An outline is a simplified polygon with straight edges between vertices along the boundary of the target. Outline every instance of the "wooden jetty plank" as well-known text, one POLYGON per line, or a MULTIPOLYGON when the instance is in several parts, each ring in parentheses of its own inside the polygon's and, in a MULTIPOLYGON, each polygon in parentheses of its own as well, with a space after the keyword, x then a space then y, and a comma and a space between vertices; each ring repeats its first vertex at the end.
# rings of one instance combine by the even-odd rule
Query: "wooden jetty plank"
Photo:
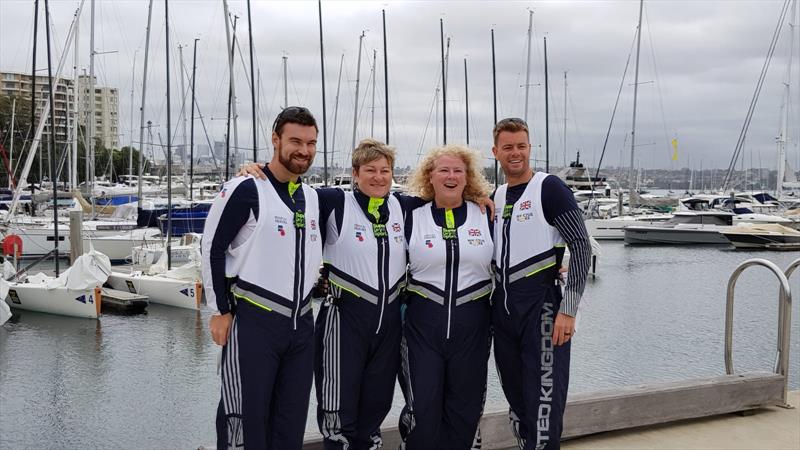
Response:
MULTIPOLYGON (((563 439, 568 439, 602 432, 671 422, 679 420, 697 418, 753 409, 780 403, 783 387, 783 377, 777 374, 756 372, 674 382, 638 385, 571 395, 565 411, 563 439)), ((516 441, 512 435, 506 411, 484 414, 481 423, 483 449, 499 449, 516 447, 516 441)), ((397 448, 400 442, 398 428, 394 426, 382 429, 384 448, 397 448)), ((303 448, 307 450, 323 449, 321 437, 305 441, 303 448)))

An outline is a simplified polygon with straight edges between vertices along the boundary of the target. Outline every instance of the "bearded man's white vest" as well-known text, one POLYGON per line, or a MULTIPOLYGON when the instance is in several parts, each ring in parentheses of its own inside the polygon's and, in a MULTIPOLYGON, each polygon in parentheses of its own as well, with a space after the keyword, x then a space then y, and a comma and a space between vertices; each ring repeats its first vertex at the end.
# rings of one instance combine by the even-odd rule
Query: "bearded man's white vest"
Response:
POLYGON ((269 180, 256 180, 259 199, 259 212, 256 228, 244 244, 229 250, 226 263, 227 277, 239 277, 231 290, 238 301, 246 301, 263 309, 291 318, 296 328, 296 318, 311 311, 310 294, 322 263, 322 246, 319 219, 319 207, 317 193, 305 184, 301 185, 305 202, 303 211, 294 212, 282 200, 269 180))

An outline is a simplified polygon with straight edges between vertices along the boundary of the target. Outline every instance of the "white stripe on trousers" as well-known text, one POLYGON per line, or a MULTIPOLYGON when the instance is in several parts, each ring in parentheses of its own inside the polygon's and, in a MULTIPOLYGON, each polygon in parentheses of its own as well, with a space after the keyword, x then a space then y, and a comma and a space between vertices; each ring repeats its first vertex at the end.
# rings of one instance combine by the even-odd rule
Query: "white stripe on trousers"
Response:
POLYGON ((243 426, 241 417, 242 411, 241 378, 240 371, 238 345, 238 319, 235 315, 232 323, 224 358, 222 362, 222 391, 223 411, 226 417, 227 426, 228 448, 243 448, 243 426), (228 417, 234 415, 237 417, 228 417))
MULTIPOLYGON (((401 415, 400 420, 404 423, 409 434, 412 432, 415 427, 415 419, 413 409, 414 397, 411 382, 409 354, 407 342, 404 329, 401 339, 401 365, 402 375, 405 379, 406 391, 406 407, 408 411, 404 411, 401 415)), ((401 450, 405 448, 405 440, 407 436, 402 436, 401 450)))
POLYGON ((320 430, 326 440, 342 443, 343 450, 349 449, 349 441, 341 432, 341 420, 339 416, 341 388, 340 383, 340 363, 341 359, 340 322, 338 307, 334 304, 330 304, 326 315, 323 339, 323 365, 322 398, 323 422, 320 430))

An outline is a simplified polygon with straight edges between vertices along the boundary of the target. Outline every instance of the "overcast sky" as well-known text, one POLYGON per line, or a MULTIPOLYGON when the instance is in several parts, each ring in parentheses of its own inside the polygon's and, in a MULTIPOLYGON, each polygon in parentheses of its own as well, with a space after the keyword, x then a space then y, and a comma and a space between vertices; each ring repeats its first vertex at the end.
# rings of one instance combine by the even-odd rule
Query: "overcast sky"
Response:
MULTIPOLYGON (((348 161, 352 140, 359 35, 364 30, 357 139, 371 135, 373 50, 377 50, 377 83, 375 106, 375 138, 384 139, 384 82, 381 10, 385 8, 388 39, 390 142, 399 150, 399 166, 414 165, 420 153, 436 145, 436 125, 441 143, 442 118, 436 121, 434 99, 441 72, 439 19, 443 19, 445 36, 450 38, 447 90, 447 142, 466 141, 464 62, 467 58, 469 83, 470 145, 485 154, 489 165, 493 111, 490 29, 495 29, 498 117, 524 116, 528 11, 534 10, 528 115, 536 159, 544 160, 545 100, 543 38, 547 38, 550 99, 550 155, 553 166, 571 161, 580 149, 582 160, 592 167, 598 162, 626 62, 634 44, 639 5, 637 1, 595 1, 572 2, 432 1, 412 2, 322 1, 329 149, 334 149, 336 162, 348 161), (341 55, 344 61, 335 131, 333 123, 341 55), (564 140, 564 71, 567 75, 566 154, 564 140)), ((636 146, 636 164, 646 168, 727 167, 739 136, 784 0, 726 1, 645 1, 640 60, 636 146), (672 162, 670 139, 678 139, 680 161, 672 162)), ((288 104, 308 106, 322 123, 322 104, 317 1, 280 2, 253 0, 251 5, 259 103, 259 159, 268 159, 272 151, 265 138, 283 100, 282 56, 288 56, 288 104)), ((179 45, 183 45, 186 70, 191 73, 193 40, 197 37, 197 99, 210 140, 223 140, 227 110, 228 76, 224 14, 222 0, 173 0, 169 2, 170 24, 173 143, 182 142, 179 45)), ((120 92, 120 127, 122 144, 138 138, 148 1, 100 0, 96 4, 96 52, 116 52, 96 56, 96 74, 100 85, 117 87, 120 92)), ((775 168, 791 29, 785 25, 748 132, 744 166, 775 168)), ((34 0, 0 0, 0 70, 30 72, 34 0)), ((145 116, 166 141, 166 94, 164 1, 154 1, 145 116)), ((252 114, 249 85, 247 6, 245 1, 230 1, 230 12, 238 16, 237 35, 240 44, 235 63, 239 145, 252 155, 252 114)), ((628 166, 633 99, 633 54, 602 166, 628 166)), ((797 170, 800 160, 796 137, 800 134, 798 74, 800 43, 795 32, 789 161, 797 170)), ((55 49, 60 53, 79 0, 50 0, 55 49)), ((90 9, 87 0, 80 23, 80 71, 88 70, 90 9)), ((46 65, 43 15, 40 16, 38 68, 46 65)), ((206 143, 201 122, 196 120, 195 142, 206 143)), ((72 52, 70 48, 64 75, 72 76, 72 52)), ((316 164, 322 165, 322 132, 316 164)))

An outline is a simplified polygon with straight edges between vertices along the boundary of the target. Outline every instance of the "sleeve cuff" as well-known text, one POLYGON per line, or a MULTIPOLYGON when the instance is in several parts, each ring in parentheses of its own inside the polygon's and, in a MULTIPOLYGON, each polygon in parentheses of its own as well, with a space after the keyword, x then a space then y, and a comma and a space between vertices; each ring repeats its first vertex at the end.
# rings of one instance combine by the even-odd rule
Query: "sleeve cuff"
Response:
POLYGON ((565 291, 559 310, 559 313, 562 313, 572 317, 576 317, 580 300, 580 296, 577 292, 571 291, 565 291))

